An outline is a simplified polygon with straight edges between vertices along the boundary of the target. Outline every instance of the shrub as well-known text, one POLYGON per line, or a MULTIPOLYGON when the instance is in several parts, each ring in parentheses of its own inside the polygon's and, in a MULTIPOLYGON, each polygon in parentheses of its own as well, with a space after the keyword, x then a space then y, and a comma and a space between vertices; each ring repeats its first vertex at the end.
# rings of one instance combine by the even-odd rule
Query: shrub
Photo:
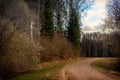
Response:
POLYGON ((52 40, 50 40, 46 38, 42 37, 41 41, 41 45, 44 47, 40 52, 41 56, 40 54, 41 61, 49 61, 59 59, 63 59, 71 57, 73 54, 72 45, 71 44, 65 37, 61 36, 57 36, 52 40))
POLYGON ((0 19, 0 56, 6 53, 5 46, 13 34, 14 33, 13 26, 9 20, 4 19, 0 19), (9 27, 10 25, 11 27, 12 28, 9 27))
POLYGON ((30 70, 30 68, 32 68, 38 61, 37 54, 38 48, 35 44, 34 41, 31 40, 27 37, 28 36, 22 33, 16 32, 14 34, 6 45, 7 46, 4 46, 6 50, 6 54, 5 54, 1 56, 0 57, 0 72, 1 76, 6 76, 8 77, 18 73, 24 72, 30 70))

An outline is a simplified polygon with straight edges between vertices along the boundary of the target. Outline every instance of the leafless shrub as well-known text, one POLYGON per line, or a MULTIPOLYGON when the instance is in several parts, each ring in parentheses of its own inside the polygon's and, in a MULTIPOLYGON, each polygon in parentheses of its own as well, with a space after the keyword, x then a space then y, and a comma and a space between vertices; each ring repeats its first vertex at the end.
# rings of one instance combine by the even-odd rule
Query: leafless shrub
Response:
POLYGON ((40 51, 40 55, 41 53, 40 57, 42 61, 49 61, 59 59, 63 59, 71 57, 73 54, 72 46, 70 42, 64 37, 58 36, 56 36, 53 40, 49 40, 46 38, 42 38, 41 43, 41 44, 44 48, 40 51))
POLYGON ((30 40, 27 36, 27 35, 21 33, 15 32, 13 36, 9 41, 9 43, 5 46, 6 52, 6 54, 2 56, 0 56, 0 73, 1 75, 10 76, 14 74, 28 71, 34 66, 35 66, 35 65, 39 60, 37 56, 38 51, 38 47, 35 45, 34 41, 30 40))
POLYGON ((11 38, 14 33, 14 29, 13 26, 9 20, 1 19, 0 20, 0 55, 6 54, 5 53, 5 46, 8 42, 10 38, 11 38), (11 27, 10 28, 10 26, 11 26, 11 27))

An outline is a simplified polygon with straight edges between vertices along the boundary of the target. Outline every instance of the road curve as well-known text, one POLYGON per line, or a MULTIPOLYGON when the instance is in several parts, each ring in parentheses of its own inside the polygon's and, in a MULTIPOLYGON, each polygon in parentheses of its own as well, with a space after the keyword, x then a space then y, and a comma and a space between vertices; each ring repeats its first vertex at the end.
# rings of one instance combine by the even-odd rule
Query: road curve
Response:
POLYGON ((111 78, 111 77, 100 72, 91 66, 91 63, 97 60, 101 59, 103 58, 91 58, 89 59, 88 59, 77 62, 71 64, 67 64, 65 67, 64 66, 60 72, 60 80, 119 80, 117 79, 111 78))

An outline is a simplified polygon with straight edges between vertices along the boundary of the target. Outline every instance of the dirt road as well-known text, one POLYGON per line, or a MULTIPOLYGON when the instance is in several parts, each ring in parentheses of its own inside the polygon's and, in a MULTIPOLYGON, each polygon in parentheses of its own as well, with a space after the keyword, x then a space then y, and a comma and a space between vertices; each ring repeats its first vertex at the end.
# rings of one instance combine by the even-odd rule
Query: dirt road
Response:
POLYGON ((101 58, 90 58, 92 59, 88 59, 77 62, 70 64, 66 65, 60 72, 60 80, 119 80, 117 79, 111 78, 111 77, 107 75, 100 72, 91 66, 91 63, 101 58))

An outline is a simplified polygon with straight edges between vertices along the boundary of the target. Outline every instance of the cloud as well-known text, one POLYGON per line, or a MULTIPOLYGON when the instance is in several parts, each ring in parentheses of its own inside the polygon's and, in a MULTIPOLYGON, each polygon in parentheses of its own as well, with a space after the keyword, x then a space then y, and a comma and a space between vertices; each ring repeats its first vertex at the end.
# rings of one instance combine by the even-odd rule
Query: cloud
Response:
POLYGON ((95 0, 94 7, 104 8, 106 5, 105 5, 107 0, 95 0))
MULTIPOLYGON (((98 29, 96 29, 96 26, 98 26, 99 24, 103 23, 103 19, 106 17, 106 9, 105 8, 106 7, 106 2, 107 0, 97 0, 95 2, 91 9, 87 11, 87 15, 85 17, 83 17, 82 21, 84 26, 87 26, 87 27, 82 27, 83 29, 82 30, 84 30, 84 31, 97 31, 98 29)), ((99 29, 100 29, 100 28, 99 29)))
POLYGON ((93 27, 85 26, 84 27, 82 30, 85 31, 93 31, 95 29, 93 27))

